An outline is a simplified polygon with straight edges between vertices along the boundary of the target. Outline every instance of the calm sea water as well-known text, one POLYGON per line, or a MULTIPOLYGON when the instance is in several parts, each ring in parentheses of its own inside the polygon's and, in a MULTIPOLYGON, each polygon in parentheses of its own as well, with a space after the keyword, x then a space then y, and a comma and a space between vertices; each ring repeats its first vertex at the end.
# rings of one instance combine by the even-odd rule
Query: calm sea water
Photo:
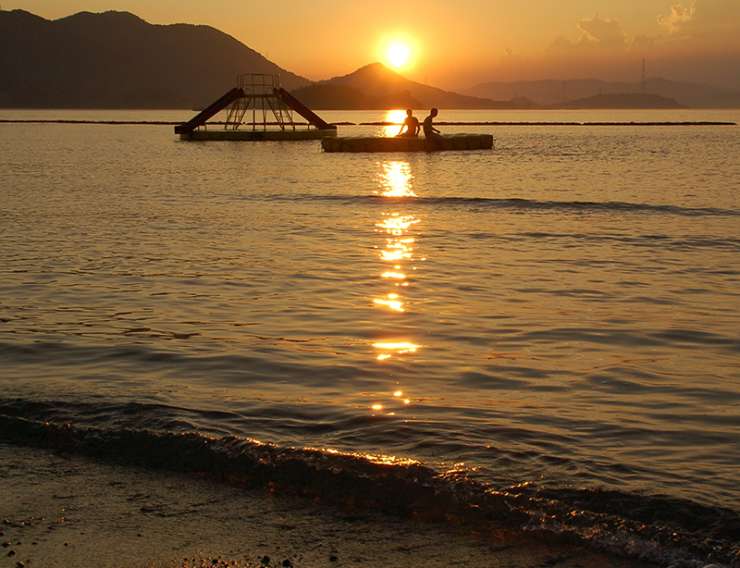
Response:
MULTIPOLYGON (((430 154, 322 154, 319 143, 188 143, 177 140, 170 127, 43 125, 0 125, 0 413, 113 429, 126 427, 247 437, 284 445, 413 458, 440 470, 460 469, 495 488, 531 481, 541 488, 607 488, 631 495, 662 496, 740 512, 740 139, 738 127, 447 127, 445 131, 493 132, 495 151, 430 154)), ((740 111, 624 112, 446 113, 450 120, 580 120, 740 120, 740 111)), ((190 112, 0 111, 0 118, 48 117, 177 120, 190 112)), ((381 120, 382 114, 326 113, 330 120, 381 120)), ((347 127, 340 134, 378 133, 377 127, 347 127)))

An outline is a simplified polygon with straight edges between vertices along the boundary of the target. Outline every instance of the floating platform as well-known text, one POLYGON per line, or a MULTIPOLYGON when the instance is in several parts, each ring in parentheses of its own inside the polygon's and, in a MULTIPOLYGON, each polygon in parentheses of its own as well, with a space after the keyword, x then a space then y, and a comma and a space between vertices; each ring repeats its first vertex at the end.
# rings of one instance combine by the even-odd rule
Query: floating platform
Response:
POLYGON ((326 122, 287 91, 281 87, 278 76, 258 73, 247 73, 237 77, 237 87, 233 88, 188 121, 177 125, 174 130, 182 140, 195 141, 290 141, 313 140, 336 136, 337 127, 326 122), (208 120, 229 107, 226 123, 223 130, 207 130, 208 120), (303 117, 312 128, 304 130, 299 129, 293 118, 293 112, 303 117), (251 114, 252 122, 244 122, 245 118, 251 114), (268 125, 279 127, 268 130, 268 125))
POLYGON ((452 135, 443 135, 430 140, 425 138, 395 137, 353 137, 327 138, 322 140, 322 147, 325 152, 424 152, 484 150, 493 148, 493 136, 489 134, 454 134, 452 135))
POLYGON ((233 130, 194 130, 190 132, 180 133, 180 138, 184 140, 193 141, 289 141, 316 140, 331 137, 337 137, 337 129, 308 129, 306 130, 269 130, 263 131, 233 130))

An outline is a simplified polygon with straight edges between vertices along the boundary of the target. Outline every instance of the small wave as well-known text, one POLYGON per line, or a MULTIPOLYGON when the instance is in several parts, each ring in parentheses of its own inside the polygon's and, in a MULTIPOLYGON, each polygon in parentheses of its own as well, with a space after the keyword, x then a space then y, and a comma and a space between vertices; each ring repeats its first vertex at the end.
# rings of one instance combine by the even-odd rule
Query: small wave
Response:
POLYGON ((637 495, 602 490, 541 488, 527 483, 498 489, 471 478, 463 468, 441 473, 417 461, 381 455, 358 454, 325 449, 284 447, 236 436, 209 436, 192 432, 155 431, 147 429, 85 427, 45 420, 39 415, 56 404, 5 401, 0 409, 0 442, 71 452, 115 463, 189 473, 234 484, 299 495, 342 507, 364 508, 426 521, 460 523, 482 531, 487 527, 547 531, 616 553, 661 563, 676 562, 683 566, 700 566, 707 562, 733 563, 740 559, 740 514, 727 509, 706 506, 666 497, 637 495))
MULTIPOLYGON (((650 234, 640 235, 598 234, 576 233, 562 233, 539 231, 528 231, 515 234, 510 238, 518 238, 544 240, 556 240, 565 239, 598 243, 602 242, 650 248, 655 247, 657 243, 662 248, 677 250, 686 250, 703 249, 724 250, 732 252, 740 251, 740 239, 729 237, 695 236, 679 238, 667 235, 650 234)), ((477 238, 484 238, 493 234, 487 233, 477 233, 477 238)))
POLYGON ((361 202, 374 203, 404 202, 421 205, 483 207, 506 209, 538 211, 559 210, 588 213, 611 213, 615 212, 664 214, 688 216, 740 216, 740 210, 703 207, 690 208, 671 205, 662 205, 613 201, 598 202, 584 201, 568 201, 534 200, 519 198, 494 198, 472 197, 390 197, 375 195, 348 196, 344 195, 280 195, 239 197, 242 199, 254 199, 276 201, 327 201, 353 203, 361 202))
POLYGON ((712 347, 732 353, 740 353, 740 337, 730 337, 698 330, 672 329, 651 331, 616 329, 609 330, 597 327, 561 327, 510 334, 506 337, 499 339, 499 345, 531 345, 538 342, 549 342, 553 341, 568 342, 578 342, 583 344, 618 345, 630 348, 637 346, 664 346, 669 345, 675 349, 694 349, 698 346, 712 347))

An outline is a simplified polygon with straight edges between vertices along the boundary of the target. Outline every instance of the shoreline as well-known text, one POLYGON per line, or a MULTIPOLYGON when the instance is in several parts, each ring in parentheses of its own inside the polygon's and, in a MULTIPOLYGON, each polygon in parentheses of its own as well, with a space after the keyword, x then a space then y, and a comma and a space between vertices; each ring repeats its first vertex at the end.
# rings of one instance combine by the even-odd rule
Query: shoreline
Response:
POLYGON ((62 566, 133 567, 221 566, 344 567, 480 566, 533 568, 544 566, 595 568, 647 567, 651 565, 606 555, 572 543, 554 539, 543 533, 527 533, 502 529, 475 532, 460 526, 409 520, 348 506, 335 508, 309 499, 178 474, 103 463, 89 458, 21 446, 0 444, 0 485, 6 498, 0 503, 2 558, 12 566, 57 568, 62 566))
MULTIPOLYGON (((236 491, 254 491, 288 497, 296 502, 313 503, 334 511, 348 511, 365 516, 370 512, 403 523, 426 523, 442 530, 456 529, 471 534, 506 534, 524 538, 529 542, 545 542, 573 546, 584 552, 591 551, 663 565, 675 560, 684 568, 702 568, 710 559, 734 566, 740 558, 733 536, 738 515, 730 510, 684 501, 674 503, 662 497, 573 488, 564 492, 533 488, 527 483, 497 490, 465 476, 448 476, 415 460, 278 445, 232 436, 217 437, 188 432, 162 432, 128 428, 106 429, 24 418, 33 408, 18 408, 10 414, 0 413, 0 442, 39 453, 52 451, 54 456, 73 456, 107 466, 117 472, 137 470, 184 480, 200 480, 212 487, 229 487, 236 491), (696 533, 697 521, 705 526, 701 533, 696 533)), ((21 466, 32 473, 40 468, 21 466)))

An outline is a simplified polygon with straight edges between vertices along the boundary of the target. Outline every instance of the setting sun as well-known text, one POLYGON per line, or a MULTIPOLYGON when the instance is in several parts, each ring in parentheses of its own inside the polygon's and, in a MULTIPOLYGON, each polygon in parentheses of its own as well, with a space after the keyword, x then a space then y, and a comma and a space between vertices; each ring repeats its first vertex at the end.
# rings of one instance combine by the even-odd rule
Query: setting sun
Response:
POLYGON ((411 47, 405 42, 396 40, 389 44, 386 51, 386 62, 392 67, 396 69, 401 69, 407 67, 410 63, 412 52, 411 47))

